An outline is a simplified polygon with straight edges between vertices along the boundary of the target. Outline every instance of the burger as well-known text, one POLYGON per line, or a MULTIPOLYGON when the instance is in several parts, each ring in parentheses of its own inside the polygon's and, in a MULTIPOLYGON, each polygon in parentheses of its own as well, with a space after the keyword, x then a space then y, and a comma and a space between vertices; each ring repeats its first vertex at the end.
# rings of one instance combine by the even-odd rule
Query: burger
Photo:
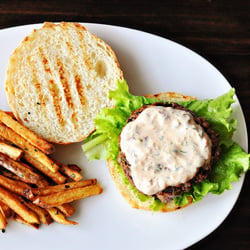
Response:
POLYGON ((232 89, 227 93, 217 98, 209 100, 198 100, 193 97, 171 92, 146 96, 135 96, 129 93, 128 86, 125 80, 119 82, 116 90, 110 92, 110 97, 115 104, 114 108, 103 109, 101 113, 95 118, 96 131, 84 142, 83 149, 89 159, 106 159, 108 167, 115 184, 123 196, 132 207, 146 210, 166 212, 182 208, 200 200, 209 193, 220 194, 231 187, 231 182, 237 180, 241 174, 249 169, 249 155, 236 143, 231 139, 235 130, 236 121, 230 118, 232 110, 231 105, 234 101, 233 97, 236 90, 232 89))

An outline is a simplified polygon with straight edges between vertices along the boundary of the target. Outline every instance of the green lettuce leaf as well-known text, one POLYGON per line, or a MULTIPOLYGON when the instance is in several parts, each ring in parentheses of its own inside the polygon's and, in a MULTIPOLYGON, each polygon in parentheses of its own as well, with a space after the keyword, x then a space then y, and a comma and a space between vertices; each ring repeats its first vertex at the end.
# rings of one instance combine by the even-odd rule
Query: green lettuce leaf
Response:
MULTIPOLYGON (((231 183, 239 180, 240 175, 249 169, 249 155, 236 143, 231 139, 236 128, 236 120, 230 118, 232 113, 231 106, 234 102, 235 89, 231 89, 225 94, 214 99, 204 100, 195 100, 178 103, 188 108, 201 117, 205 117, 210 124, 213 130, 220 135, 220 145, 221 151, 220 158, 212 168, 211 173, 206 180, 193 186, 192 192, 188 192, 174 199, 177 205, 182 206, 187 205, 187 197, 191 196, 194 202, 201 200, 209 192, 216 194, 220 194, 226 190, 231 189, 231 183)), ((87 139, 82 147, 89 160, 98 159, 108 159, 114 161, 120 173, 123 177, 124 182, 137 196, 142 201, 152 198, 138 192, 130 183, 123 172, 121 167, 117 162, 117 158, 119 151, 119 147, 118 138, 121 131, 127 120, 130 116, 131 112, 146 104, 151 104, 160 100, 139 96, 135 96, 129 93, 128 85, 125 80, 117 82, 117 89, 110 92, 109 96, 115 104, 115 108, 109 108, 103 109, 101 113, 95 118, 96 131, 87 139)), ((157 198, 152 205, 152 210, 157 210, 163 205, 157 198)))
POLYGON ((232 113, 232 109, 231 106, 234 101, 233 97, 235 93, 235 89, 231 89, 230 91, 223 95, 217 98, 209 100, 196 100, 189 102, 183 103, 184 106, 193 111, 200 117, 205 117, 208 122, 213 125, 213 130, 218 133, 219 133, 220 137, 220 144, 225 144, 223 145, 229 146, 233 143, 232 141, 232 137, 236 127, 237 122, 233 119, 229 119, 232 113))
POLYGON ((221 155, 219 159, 213 168, 210 174, 209 179, 211 182, 218 184, 212 188, 211 192, 215 194, 221 194, 225 189, 229 190, 232 188, 231 183, 237 181, 238 181, 240 175, 245 172, 249 169, 249 155, 245 153, 241 147, 236 143, 234 143, 229 147, 223 147, 221 150, 221 155))

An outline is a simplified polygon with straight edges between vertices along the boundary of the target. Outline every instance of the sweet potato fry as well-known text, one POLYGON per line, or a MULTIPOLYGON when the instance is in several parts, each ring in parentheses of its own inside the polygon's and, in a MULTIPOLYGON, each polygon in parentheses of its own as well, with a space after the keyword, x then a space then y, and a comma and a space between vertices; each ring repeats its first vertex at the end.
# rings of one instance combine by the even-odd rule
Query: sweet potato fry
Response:
MULTIPOLYGON (((25 197, 27 196, 26 193, 32 188, 29 185, 23 182, 10 179, 4 176, 0 175, 0 186, 1 186, 17 194, 25 197)), ((31 193, 30 195, 31 197, 29 198, 33 198, 31 193)))
POLYGON ((30 130, 24 126, 20 123, 15 120, 12 116, 5 112, 1 110, 0 111, 0 121, 10 128, 22 137, 28 141, 36 147, 46 154, 50 154, 54 152, 55 149, 53 145, 49 143, 45 140, 41 138, 30 130))
POLYGON ((54 207, 50 208, 45 209, 49 212, 50 215, 53 219, 55 221, 62 224, 69 225, 76 225, 79 223, 72 221, 68 220, 62 212, 58 209, 54 207))
POLYGON ((7 224, 7 220, 4 212, 0 204, 0 230, 5 229, 7 224))
POLYGON ((67 203, 84 198, 85 198, 102 193, 102 189, 99 184, 95 184, 95 185, 71 189, 44 196, 39 196, 32 202, 44 208, 56 207, 61 205, 67 203))
POLYGON ((0 136, 1 136, 8 141, 13 143, 23 150, 24 150, 26 156, 26 154, 27 154, 34 158, 45 166, 53 172, 57 172, 59 170, 59 166, 54 162, 45 154, 36 147, 31 144, 25 139, 14 131, 8 127, 0 123, 0 136))
POLYGON ((59 161, 54 160, 54 161, 59 167, 59 171, 67 176, 71 179, 75 181, 78 181, 82 179, 84 177, 78 172, 80 171, 76 171, 72 168, 71 168, 64 164, 59 162, 59 161))
POLYGON ((35 223, 32 223, 25 221, 22 217, 17 214, 16 213, 13 217, 14 220, 22 224, 27 225, 33 228, 37 229, 39 228, 39 224, 35 223))
POLYGON ((25 153, 24 158, 25 160, 41 172, 47 176, 51 179, 57 184, 60 184, 65 183, 66 179, 65 175, 64 177, 60 172, 53 172, 36 159, 31 156, 32 155, 26 154, 25 153))
POLYGON ((6 169, 22 178, 24 182, 29 183, 36 184, 40 179, 41 181, 41 176, 38 174, 32 171, 29 166, 20 162, 14 160, 1 153, 0 154, 0 163, 2 167, 6 168, 6 169))
POLYGON ((23 154, 23 150, 20 149, 10 145, 4 142, 0 141, 0 153, 6 154, 9 157, 15 160, 20 160, 20 158, 21 158, 23 154))
POLYGON ((75 210, 75 208, 69 203, 65 203, 67 204, 63 204, 59 206, 56 207, 67 217, 70 217, 74 214, 75 210))
POLYGON ((20 216, 27 222, 33 224, 39 224, 39 220, 37 215, 21 202, 16 195, 13 194, 9 191, 1 187, 0 188, 0 200, 13 210, 16 213, 20 216))
POLYGON ((42 196, 51 194, 59 192, 63 192, 68 190, 77 188, 84 187, 96 184, 97 180, 95 179, 87 179, 89 180, 84 180, 76 182, 72 182, 58 185, 52 186, 48 186, 44 188, 33 188, 29 190, 26 191, 29 192, 33 192, 31 193, 35 196, 42 196))

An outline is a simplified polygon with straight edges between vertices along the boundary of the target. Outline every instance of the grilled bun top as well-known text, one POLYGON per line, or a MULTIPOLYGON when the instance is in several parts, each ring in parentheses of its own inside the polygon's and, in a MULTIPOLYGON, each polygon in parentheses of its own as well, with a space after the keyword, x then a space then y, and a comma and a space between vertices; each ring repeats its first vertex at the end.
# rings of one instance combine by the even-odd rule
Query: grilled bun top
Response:
POLYGON ((102 40, 91 33, 82 25, 75 23, 68 23, 64 22, 57 24, 46 22, 41 28, 33 30, 20 44, 12 54, 9 60, 6 78, 5 86, 8 102, 14 114, 19 121, 46 140, 56 143, 66 144, 83 140, 95 129, 93 120, 98 113, 105 107, 111 107, 112 103, 108 97, 109 90, 116 88, 117 80, 124 78, 115 54, 109 45, 102 40))

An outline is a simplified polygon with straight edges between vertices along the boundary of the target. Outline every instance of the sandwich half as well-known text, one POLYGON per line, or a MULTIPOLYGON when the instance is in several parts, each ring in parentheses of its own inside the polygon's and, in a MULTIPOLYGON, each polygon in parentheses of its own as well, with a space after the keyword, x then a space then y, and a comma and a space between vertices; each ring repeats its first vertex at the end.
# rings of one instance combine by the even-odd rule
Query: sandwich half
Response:
POLYGON ((73 23, 63 22, 58 24, 46 22, 41 28, 33 30, 20 44, 14 51, 10 57, 7 72, 5 86, 8 102, 17 120, 42 137, 50 142, 64 144, 81 141, 94 131, 95 127, 93 121, 96 115, 104 108, 113 106, 112 102, 108 97, 109 91, 115 89, 117 80, 124 78, 120 68, 116 55, 109 45, 99 38, 90 32, 83 26, 77 23, 73 23))

